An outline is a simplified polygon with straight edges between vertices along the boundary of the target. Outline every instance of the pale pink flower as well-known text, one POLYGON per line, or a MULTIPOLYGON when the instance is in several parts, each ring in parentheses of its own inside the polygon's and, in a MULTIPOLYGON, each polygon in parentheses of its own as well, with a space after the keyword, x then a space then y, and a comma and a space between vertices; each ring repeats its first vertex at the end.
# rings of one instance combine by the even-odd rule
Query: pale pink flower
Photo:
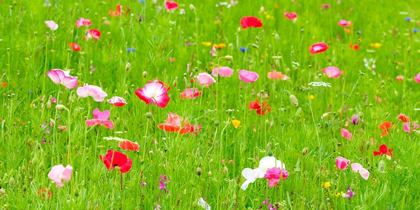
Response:
POLYGON ((243 70, 239 71, 239 79, 247 83, 252 83, 256 81, 259 77, 259 75, 255 72, 243 70))
POLYGON ((367 180, 369 177, 370 173, 367 169, 363 168, 363 166, 361 164, 357 163, 353 163, 352 162, 351 167, 354 172, 357 172, 361 175, 363 179, 367 180))
POLYGON ((350 161, 342 157, 337 157, 336 160, 336 165, 338 169, 343 170, 347 169, 348 165, 349 167, 350 161))
POLYGON ((80 18, 80 19, 76 21, 76 28, 78 28, 82 26, 89 26, 93 23, 88 19, 80 18))
POLYGON ((413 122, 408 122, 404 123, 403 129, 405 132, 410 133, 415 130, 419 128, 419 125, 417 123, 413 122), (411 131, 411 127, 413 128, 411 131))
POLYGON ((170 100, 170 98, 167 92, 167 88, 162 83, 157 80, 153 81, 151 81, 142 88, 137 89, 135 92, 136 95, 147 104, 153 103, 154 104, 161 108, 162 108, 166 107, 170 100))
POLYGON ((97 42, 101 35, 101 32, 99 30, 95 29, 91 29, 87 32, 89 33, 85 36, 83 37, 87 40, 91 39, 92 38, 96 40, 97 42))
POLYGON ((420 83, 420 73, 418 74, 414 77, 414 80, 418 83, 420 83))
POLYGON ((78 81, 77 77, 73 77, 69 75, 69 72, 71 71, 64 71, 60 69, 54 69, 50 71, 45 74, 56 84, 62 85, 66 87, 68 89, 73 89, 77 86, 78 82, 78 81))
POLYGON ((288 177, 289 177, 288 171, 287 171, 284 169, 279 167, 276 167, 268 169, 264 176, 264 178, 270 179, 269 180, 269 187, 273 187, 277 185, 279 183, 280 179, 280 177, 284 180, 288 177))
POLYGON ((83 98, 88 98, 86 97, 91 96, 96 102, 100 102, 104 101, 104 100, 107 95, 100 87, 92 85, 86 85, 82 87, 79 87, 77 90, 77 95, 83 98))
POLYGON ((109 116, 110 118, 110 114, 109 110, 106 110, 102 112, 97 108, 93 111, 93 113, 94 119, 88 120, 85 121, 86 125, 90 127, 92 127, 96 125, 103 125, 107 128, 109 129, 113 129, 114 127, 114 125, 112 121, 108 120, 109 116))
POLYGON ((342 128, 341 131, 341 135, 345 138, 349 140, 351 140, 352 136, 352 132, 351 134, 347 129, 342 128))
POLYGON ((114 106, 121 107, 127 104, 127 103, 124 98, 116 96, 112 97, 112 98, 107 100, 107 102, 108 102, 114 106))
POLYGON ((45 21, 45 23, 47 26, 48 27, 53 31, 57 30, 59 26, 54 21, 50 20, 51 21, 45 21))
POLYGON ((343 19, 339 21, 338 24, 338 25, 342 27, 346 27, 351 25, 351 22, 350 22, 346 20, 343 20, 343 19))
POLYGON ((56 188, 64 186, 64 182, 66 182, 70 180, 71 179, 71 175, 73 168, 69 165, 67 165, 64 169, 64 166, 60 164, 52 167, 50 173, 49 171, 48 177, 53 181, 51 182, 56 183, 56 188))
POLYGON ((221 77, 229 77, 233 75, 234 70, 228 67, 217 67, 219 68, 214 68, 212 71, 212 75, 216 77, 219 73, 221 77))
POLYGON ((324 69, 322 69, 322 70, 327 77, 332 78, 337 78, 343 74, 343 71, 340 71, 337 67, 331 66, 329 67, 328 67, 324 69))
POLYGON ((206 73, 199 73, 198 77, 197 78, 199 83, 203 86, 207 88, 208 88, 210 84, 215 83, 216 81, 210 74, 206 73))

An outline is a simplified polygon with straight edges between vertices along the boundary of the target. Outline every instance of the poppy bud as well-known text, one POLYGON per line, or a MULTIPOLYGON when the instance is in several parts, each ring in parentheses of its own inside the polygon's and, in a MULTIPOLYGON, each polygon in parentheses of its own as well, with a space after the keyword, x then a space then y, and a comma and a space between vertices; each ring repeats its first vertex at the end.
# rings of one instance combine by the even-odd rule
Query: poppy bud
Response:
POLYGON ((305 155, 308 153, 308 148, 305 147, 302 151, 302 154, 305 155))
POLYGON ((177 80, 174 80, 173 82, 173 86, 176 87, 177 85, 177 80))
POLYGON ((253 47, 257 49, 260 47, 256 44, 252 44, 252 48, 253 47))
POLYGON ((195 10, 195 6, 191 4, 190 3, 189 7, 191 10, 195 10))
POLYGON ((209 170, 208 175, 211 176, 212 174, 211 170, 210 172, 209 170))
POLYGON ((224 173, 228 173, 228 168, 225 166, 223 170, 224 173))
POLYGON ((143 71, 143 77, 145 78, 147 76, 147 72, 145 71, 143 71))
POLYGON ((274 36, 277 42, 278 41, 279 41, 280 38, 278 34, 275 34, 274 36))
POLYGON ((268 151, 267 152, 268 157, 269 156, 273 156, 273 152, 270 150, 268 151))
POLYGON ((152 119, 153 115, 151 112, 147 112, 146 115, 146 117, 150 119, 151 117, 152 119))
POLYGON ((12 176, 9 180, 9 185, 13 187, 15 184, 15 180, 12 176))
POLYGON ((87 10, 84 12, 89 13, 89 9, 85 9, 87 10))
POLYGON ((296 98, 297 97, 291 94, 289 97, 290 100, 292 104, 296 105, 294 106, 299 106, 298 99, 296 98))
POLYGON ((127 63, 125 68, 127 72, 131 67, 131 64, 129 63, 127 63))
POLYGON ((383 160, 381 160, 378 165, 378 171, 381 173, 385 173, 385 161, 383 160))
POLYGON ((200 175, 201 175, 202 171, 201 168, 198 167, 196 170, 197 174, 200 175))
POLYGON ((59 104, 56 106, 56 110, 59 111, 63 111, 67 109, 64 105, 59 104))
POLYGON ((47 103, 47 108, 50 109, 51 107, 51 103, 50 99, 47 103))
POLYGON ((224 58, 227 60, 233 60, 233 57, 230 55, 226 55, 224 58))
POLYGON ((214 121, 215 126, 219 126, 220 125, 220 121, 216 120, 217 121, 214 121))

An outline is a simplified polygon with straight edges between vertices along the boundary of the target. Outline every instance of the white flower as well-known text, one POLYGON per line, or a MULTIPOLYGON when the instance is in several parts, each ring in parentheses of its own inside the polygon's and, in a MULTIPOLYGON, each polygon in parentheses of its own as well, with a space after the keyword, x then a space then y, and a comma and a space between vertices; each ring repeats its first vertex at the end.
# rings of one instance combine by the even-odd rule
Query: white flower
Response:
POLYGON ((331 84, 330 83, 320 82, 312 82, 307 85, 315 87, 321 86, 326 87, 331 87, 331 84))
POLYGON ((260 174, 260 178, 263 178, 265 174, 268 169, 276 167, 280 167, 281 169, 285 169, 285 165, 279 160, 276 160, 276 158, 272 156, 269 156, 262 158, 259 163, 259 167, 258 168, 264 173, 260 174))
POLYGON ((242 176, 246 179, 244 183, 242 184, 241 189, 246 190, 249 184, 255 182, 256 179, 261 178, 261 175, 264 176, 264 173, 258 168, 254 169, 246 168, 242 171, 242 176))
POLYGON ((207 210, 211 210, 211 208, 209 204, 201 197, 197 200, 198 205, 204 209, 207 210))

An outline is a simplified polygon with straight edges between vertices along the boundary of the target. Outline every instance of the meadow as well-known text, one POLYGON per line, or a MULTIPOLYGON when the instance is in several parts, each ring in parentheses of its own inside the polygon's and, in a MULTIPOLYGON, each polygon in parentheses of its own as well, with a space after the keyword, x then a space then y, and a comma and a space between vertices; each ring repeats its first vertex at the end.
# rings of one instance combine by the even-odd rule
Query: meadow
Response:
POLYGON ((420 21, 418 1, 367 0, 257 1, 247 0, 219 1, 107 0, 101 1, 61 0, 8 0, 0 2, 0 128, 0 209, 311 209, 420 209, 420 148, 418 122, 420 118, 420 42, 419 35, 420 21))

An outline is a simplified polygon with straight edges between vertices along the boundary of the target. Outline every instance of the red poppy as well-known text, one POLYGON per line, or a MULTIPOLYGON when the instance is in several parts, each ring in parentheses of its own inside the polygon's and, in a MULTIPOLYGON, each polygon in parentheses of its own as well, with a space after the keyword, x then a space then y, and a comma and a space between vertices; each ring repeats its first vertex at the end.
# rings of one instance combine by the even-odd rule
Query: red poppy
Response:
POLYGON ((357 51, 359 49, 359 45, 355 44, 353 44, 355 45, 351 44, 348 46, 352 49, 357 51))
POLYGON ((309 50, 312 55, 324 52, 329 48, 327 44, 322 42, 321 43, 317 43, 312 45, 309 49, 309 50))
POLYGON ((126 158, 128 157, 124 154, 120 152, 112 150, 108 150, 106 156, 99 155, 99 156, 102 161, 106 166, 108 170, 110 170, 114 169, 115 166, 118 166, 121 173, 126 173, 130 170, 132 166, 132 162, 130 158, 126 158))
POLYGON ((242 28, 245 29, 249 27, 257 28, 258 27, 262 27, 263 25, 260 19, 257 18, 252 16, 248 16, 250 17, 242 17, 240 23, 242 28))
POLYGON ((383 155, 388 155, 392 157, 393 156, 395 155, 393 154, 392 153, 393 149, 388 149, 387 145, 384 144, 379 147, 379 152, 375 151, 373 152, 374 156, 383 155))
POLYGON ((115 17, 119 17, 121 14, 122 6, 121 5, 117 5, 116 7, 116 11, 115 12, 111 10, 109 12, 110 15, 115 17))
POLYGON ((392 123, 393 122, 387 121, 385 122, 384 122, 379 125, 379 129, 383 130, 383 133, 382 131, 381 136, 385 136, 389 134, 389 130, 387 130, 391 127, 392 123))
POLYGON ((397 118, 404 122, 411 122, 411 118, 406 116, 407 115, 405 115, 401 113, 400 116, 399 114, 397 118))
POLYGON ((52 195, 51 192, 52 191, 47 190, 45 187, 37 191, 37 193, 40 197, 41 199, 45 199, 44 195, 45 196, 47 196, 47 199, 50 199, 52 195))
POLYGON ((176 2, 172 1, 166 1, 165 4, 165 8, 168 10, 174 10, 178 8, 178 4, 176 2))
POLYGON ((187 117, 184 121, 183 118, 184 117, 178 116, 179 115, 173 113, 169 113, 168 115, 168 119, 165 122, 165 124, 160 124, 159 123, 158 128, 167 132, 179 132, 179 134, 183 135, 188 133, 191 132, 191 126, 189 122, 187 117))
POLYGON ((1 86, 3 87, 7 87, 8 84, 4 82, 1 82, 1 86))
POLYGON ((138 153, 139 149, 139 146, 137 142, 132 142, 128 140, 124 140, 126 141, 119 142, 119 147, 125 150, 137 151, 138 153))
POLYGON ((257 110, 257 114, 261 115, 265 115, 265 114, 270 112, 271 111, 271 107, 269 107, 268 103, 264 101, 262 105, 262 107, 260 103, 257 98, 256 101, 251 101, 249 104, 250 109, 253 110, 257 110))
POLYGON ((81 51, 81 49, 79 45, 75 43, 68 43, 69 47, 70 45, 74 51, 81 51))

